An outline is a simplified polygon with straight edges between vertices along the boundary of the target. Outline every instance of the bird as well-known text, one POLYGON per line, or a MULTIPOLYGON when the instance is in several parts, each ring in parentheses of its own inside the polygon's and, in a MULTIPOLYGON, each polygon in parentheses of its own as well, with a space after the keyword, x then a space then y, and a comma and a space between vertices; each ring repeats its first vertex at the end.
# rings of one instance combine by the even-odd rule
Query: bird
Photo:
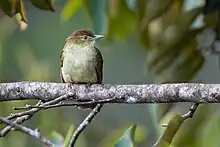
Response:
MULTIPOLYGON (((103 36, 105 35, 96 35, 90 30, 85 29, 81 29, 79 30, 73 31, 73 32, 70 36, 65 39, 65 43, 60 55, 60 78, 62 83, 83 84, 102 84, 103 76, 103 59, 102 55, 100 51, 95 45, 97 41, 105 37, 103 36)), ((77 108, 85 109, 90 108, 88 109, 92 109, 96 106, 92 104, 93 105, 86 105, 80 106, 77 108)))

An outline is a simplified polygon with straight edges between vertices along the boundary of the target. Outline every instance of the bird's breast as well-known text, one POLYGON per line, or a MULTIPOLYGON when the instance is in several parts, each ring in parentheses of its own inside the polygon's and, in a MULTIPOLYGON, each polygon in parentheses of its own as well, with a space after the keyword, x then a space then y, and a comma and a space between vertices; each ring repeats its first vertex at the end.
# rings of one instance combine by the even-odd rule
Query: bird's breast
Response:
POLYGON ((95 63, 94 53, 89 50, 76 49, 69 52, 65 52, 64 55, 63 65, 62 70, 63 77, 65 81, 65 82, 82 83, 96 83, 97 81, 97 77, 95 67, 96 64, 95 63))

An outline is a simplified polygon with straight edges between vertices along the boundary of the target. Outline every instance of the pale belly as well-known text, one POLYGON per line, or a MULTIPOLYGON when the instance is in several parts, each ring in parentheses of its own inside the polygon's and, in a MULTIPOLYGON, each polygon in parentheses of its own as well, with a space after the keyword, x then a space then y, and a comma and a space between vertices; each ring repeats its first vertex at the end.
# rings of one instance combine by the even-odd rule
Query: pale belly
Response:
POLYGON ((64 58, 62 70, 62 74, 65 82, 72 83, 95 83, 97 82, 97 78, 96 71, 94 65, 95 64, 91 62, 91 58, 90 60, 84 60, 83 56, 81 57, 78 56, 77 59, 73 55, 69 55, 64 58))

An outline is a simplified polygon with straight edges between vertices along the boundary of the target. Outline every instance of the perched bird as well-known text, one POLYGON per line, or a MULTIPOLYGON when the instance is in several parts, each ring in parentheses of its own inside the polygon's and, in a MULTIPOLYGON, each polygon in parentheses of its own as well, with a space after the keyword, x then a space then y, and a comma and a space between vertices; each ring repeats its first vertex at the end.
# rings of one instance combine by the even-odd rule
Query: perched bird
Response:
MULTIPOLYGON (((96 35, 92 32, 89 30, 77 30, 72 33, 65 41, 66 41, 64 46, 61 52, 60 59, 60 76, 61 80, 63 83, 84 84, 101 84, 103 79, 103 60, 102 55, 98 48, 96 47, 95 46, 96 41, 105 37, 102 35, 96 35)), ((79 108, 92 108, 95 106, 93 105, 86 105, 82 107, 79 108)))

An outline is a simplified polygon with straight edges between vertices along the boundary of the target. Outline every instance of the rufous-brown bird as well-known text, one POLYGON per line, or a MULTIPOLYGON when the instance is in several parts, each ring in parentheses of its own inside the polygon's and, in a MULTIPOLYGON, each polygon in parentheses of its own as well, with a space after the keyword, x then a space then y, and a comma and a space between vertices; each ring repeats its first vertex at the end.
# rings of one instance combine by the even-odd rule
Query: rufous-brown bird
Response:
MULTIPOLYGON (((63 83, 84 84, 101 84, 103 79, 103 60, 102 55, 98 48, 96 46, 95 48, 96 41, 105 37, 102 35, 95 35, 92 31, 88 30, 76 30, 64 41, 66 41, 64 46, 61 52, 60 59, 60 76, 61 80, 63 83)), ((91 108, 95 107, 90 105, 85 105, 85 106, 79 108, 91 108)))

